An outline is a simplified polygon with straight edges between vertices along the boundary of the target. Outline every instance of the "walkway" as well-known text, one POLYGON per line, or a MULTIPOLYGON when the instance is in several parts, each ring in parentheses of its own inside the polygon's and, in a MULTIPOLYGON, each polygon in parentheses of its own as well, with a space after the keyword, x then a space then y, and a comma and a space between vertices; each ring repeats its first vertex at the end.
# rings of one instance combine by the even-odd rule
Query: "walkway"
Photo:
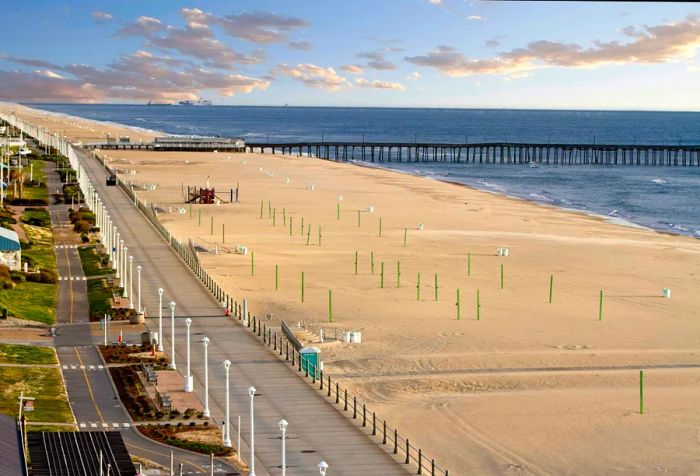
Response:
MULTIPOLYGON (((286 364, 275 357, 241 326, 226 319, 221 308, 118 187, 105 187, 105 175, 101 165, 88 153, 80 152, 82 162, 110 213, 136 262, 143 266, 143 303, 150 316, 158 316, 158 287, 164 288, 164 315, 169 316, 168 301, 176 300, 176 362, 182 372, 185 355, 185 332, 184 317, 191 316, 193 341, 199 341, 205 334, 210 338, 209 359, 210 408, 215 421, 222 421, 224 414, 224 372, 220 362, 226 359, 232 360, 231 379, 232 438, 235 442, 237 416, 242 415, 242 437, 241 454, 248 461, 249 409, 248 387, 253 386, 258 390, 255 400, 255 469, 258 476, 280 474, 280 448, 278 420, 285 418, 289 423, 287 449, 288 476, 315 474, 317 464, 323 459, 329 464, 333 475, 391 476, 407 474, 407 470, 365 435, 312 388, 299 378, 286 364)), ((192 356, 192 368, 195 390, 203 401, 203 368, 202 345, 194 342, 192 356)), ((169 318, 164 321, 164 344, 166 350, 170 350, 169 318)), ((150 328, 157 331, 157 319, 148 321, 150 328)))

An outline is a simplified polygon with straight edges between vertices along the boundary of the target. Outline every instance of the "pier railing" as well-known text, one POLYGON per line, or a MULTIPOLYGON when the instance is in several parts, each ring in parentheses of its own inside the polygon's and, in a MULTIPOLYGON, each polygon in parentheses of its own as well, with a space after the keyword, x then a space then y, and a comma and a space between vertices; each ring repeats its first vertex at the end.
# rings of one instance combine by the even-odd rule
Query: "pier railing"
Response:
POLYGON ((532 163, 546 165, 627 165, 666 166, 700 166, 700 145, 595 144, 486 142, 482 143, 465 143, 357 142, 310 142, 306 143, 246 143, 246 151, 253 152, 303 156, 339 161, 359 161, 375 163, 396 162, 432 162, 478 164, 528 164, 532 163))
MULTIPOLYGON (((305 361, 293 342, 281 331, 274 330, 250 311, 244 316, 244 305, 236 300, 217 283, 201 264, 189 241, 183 244, 179 241, 160 223, 154 210, 136 196, 131 186, 126 182, 118 178, 119 186, 189 268, 192 272, 212 294, 217 301, 230 317, 248 328, 256 336, 274 353, 297 370, 298 374, 310 384, 316 387, 319 392, 340 411, 350 418, 376 443, 382 446, 399 462, 412 467, 418 475, 449 476, 449 471, 440 466, 418 446, 383 419, 357 394, 341 386, 340 382, 317 367, 305 361)), ((112 171, 102 158, 95 157, 108 172, 112 171)))

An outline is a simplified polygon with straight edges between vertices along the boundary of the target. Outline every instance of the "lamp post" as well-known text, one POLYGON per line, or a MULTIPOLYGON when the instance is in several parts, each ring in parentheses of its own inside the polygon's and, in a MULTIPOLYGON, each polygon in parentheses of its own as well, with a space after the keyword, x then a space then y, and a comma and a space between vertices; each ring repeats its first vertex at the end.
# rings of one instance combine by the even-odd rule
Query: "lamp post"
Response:
POLYGON ((158 351, 163 353, 163 347, 162 343, 163 337, 163 321, 162 323, 163 315, 163 288, 158 288, 159 300, 159 326, 158 347, 158 351))
POLYGON ((208 350, 209 338, 205 336, 202 340, 204 347, 204 375, 205 397, 203 416, 206 418, 210 417, 209 403, 208 386, 208 350))
POLYGON ((278 423, 281 432, 282 452, 282 460, 281 464, 282 476, 286 476, 286 431, 288 424, 287 420, 281 419, 278 423))
POLYGON ((133 301, 133 256, 130 255, 129 258, 129 296, 130 294, 129 303, 129 308, 132 309, 134 308, 133 301))
POLYGON ((325 461, 321 461, 318 465, 320 476, 326 476, 326 472, 329 466, 325 461))
POLYGON ((192 321, 188 316, 185 321, 186 326, 187 330, 186 349, 186 355, 187 363, 186 367, 185 386, 185 392, 193 392, 193 387, 192 383, 193 379, 190 370, 190 328, 192 321))
POLYGON ((232 445, 230 437, 230 397, 229 376, 229 372, 231 364, 230 360, 225 360, 223 364, 225 371, 225 381, 226 393, 225 397, 226 401, 226 411, 224 429, 224 441, 223 446, 230 448, 232 445))
POLYGON ((120 240, 122 255, 120 259, 120 264, 122 268, 121 272, 122 274, 122 279, 124 283, 123 290, 123 297, 129 297, 128 290, 128 277, 126 273, 126 256, 128 251, 128 247, 124 246, 123 240, 120 240))
POLYGON ((112 256, 113 266, 116 271, 116 275, 114 276, 118 279, 121 279, 121 255, 120 257, 121 249, 120 244, 123 245, 123 241, 120 242, 120 234, 114 230, 116 230, 116 226, 113 226, 114 245, 112 252, 112 256))
POLYGON ((254 398, 256 390, 255 387, 250 386, 248 390, 249 398, 250 396, 250 460, 249 464, 250 468, 249 476, 255 476, 254 443, 254 398))
POLYGON ((171 311, 171 360, 169 368, 174 370, 176 369, 175 348, 175 308, 176 304, 173 300, 169 303, 171 311))
POLYGON ((138 264, 137 269, 137 292, 138 290, 137 307, 138 313, 142 313, 141 298, 141 276, 142 266, 138 264))

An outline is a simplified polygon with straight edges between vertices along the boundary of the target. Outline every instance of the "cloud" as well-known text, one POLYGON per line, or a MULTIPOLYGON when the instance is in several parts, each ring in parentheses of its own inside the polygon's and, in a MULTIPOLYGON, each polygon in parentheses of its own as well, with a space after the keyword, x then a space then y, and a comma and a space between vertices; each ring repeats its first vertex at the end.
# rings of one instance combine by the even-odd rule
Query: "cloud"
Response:
POLYGON ((497 35, 491 39, 486 41, 484 44, 487 47, 492 48, 500 46, 502 41, 506 38, 505 35, 497 35))
POLYGON ((310 41, 306 40, 297 40, 288 43, 288 47, 292 49, 303 51, 307 51, 312 49, 312 45, 310 41))
POLYGON ((363 74, 364 72, 363 68, 359 66, 350 64, 348 64, 341 66, 340 69, 348 73, 355 75, 363 74))
POLYGON ((368 59, 366 67, 378 70, 394 70, 398 68, 392 61, 387 60, 385 56, 387 52, 397 52, 403 50, 399 48, 382 48, 382 49, 358 53, 356 56, 359 58, 368 59))
POLYGON ((108 21, 113 19, 113 15, 110 14, 106 12, 98 11, 94 11, 90 14, 94 22, 98 24, 102 24, 108 22, 108 21))
POLYGON ((139 16, 134 22, 128 23, 118 31, 116 35, 123 37, 143 36, 147 37, 164 29, 165 25, 158 19, 146 16, 139 16))
POLYGON ((0 60, 4 60, 24 65, 42 68, 55 69, 60 69, 60 66, 53 63, 45 62, 47 61, 31 58, 25 58, 2 54, 0 54, 0 60))
POLYGON ((387 90, 395 90, 404 91, 406 88, 401 84, 397 82, 390 82, 378 80, 369 81, 363 78, 356 78, 355 83, 360 87, 365 88, 369 88, 387 90))
POLYGON ((405 79, 413 81, 415 81, 419 80, 422 76, 419 72, 412 72, 412 73, 406 76, 405 79))
POLYGON ((609 64, 664 63, 680 58, 690 58, 700 46, 700 16, 691 14, 682 21, 662 24, 655 26, 645 26, 641 31, 630 26, 622 31, 631 41, 624 43, 616 41, 607 42, 595 41, 592 46, 587 48, 577 44, 543 40, 531 42, 524 47, 513 49, 488 59, 470 59, 453 47, 442 45, 424 55, 405 57, 406 61, 415 65, 433 67, 450 76, 464 76, 478 74, 493 74, 510 75, 520 72, 549 67, 596 67, 609 64))
POLYGON ((485 17, 478 15, 471 14, 473 15, 467 15, 466 19, 472 21, 486 21, 487 19, 485 17))
POLYGON ((272 72, 275 74, 281 74, 294 80, 299 81, 310 87, 335 91, 350 85, 346 78, 339 76, 333 68, 325 68, 309 63, 305 63, 292 66, 285 64, 281 64, 272 72))
POLYGON ((430 3, 434 5, 438 5, 439 6, 443 4, 443 0, 429 0, 429 4, 430 3))
POLYGON ((273 14, 265 12, 253 11, 219 17, 210 16, 217 24, 224 28, 227 34, 231 36, 262 44, 284 42, 287 38, 287 33, 295 29, 308 26, 308 22, 302 19, 290 16, 273 14))
POLYGON ((73 64, 55 67, 61 74, 48 70, 25 72, 16 72, 0 71, 0 80, 3 85, 0 91, 0 96, 11 100, 90 102, 98 102, 108 99, 146 101, 172 101, 197 98, 203 90, 216 90, 220 95, 230 96, 240 93, 249 93, 256 89, 265 90, 270 84, 269 80, 239 75, 211 71, 197 66, 189 62, 156 55, 146 51, 139 51, 124 56, 102 68, 86 65, 73 64), (20 90, 23 82, 27 85, 26 90, 20 90))

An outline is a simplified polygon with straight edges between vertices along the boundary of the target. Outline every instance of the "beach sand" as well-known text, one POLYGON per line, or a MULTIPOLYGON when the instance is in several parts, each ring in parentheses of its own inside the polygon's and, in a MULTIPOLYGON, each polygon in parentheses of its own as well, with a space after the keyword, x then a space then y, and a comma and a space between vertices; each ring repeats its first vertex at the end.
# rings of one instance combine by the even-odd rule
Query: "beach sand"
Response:
POLYGON ((200 255, 205 267, 232 296, 249 299, 252 312, 258 316, 272 315, 271 323, 303 321, 310 333, 361 330, 363 344, 319 343, 326 372, 366 400, 369 408, 452 474, 588 474, 673 472, 686 474, 699 472, 700 370, 699 322, 697 318, 700 253, 700 241, 612 223, 599 218, 396 172, 306 158, 253 154, 104 151, 114 163, 137 172, 124 178, 137 184, 158 184, 157 190, 137 192, 140 198, 173 213, 160 213, 161 222, 180 240, 194 239, 210 247, 244 245, 254 254, 255 272, 251 277, 251 256, 229 253, 200 255), (225 200, 229 189, 240 183, 240 204, 190 206, 183 204, 183 186, 204 186, 208 179, 225 200), (646 414, 639 415, 638 370, 646 369, 646 414), (333 323, 328 323, 328 290, 333 292, 333 323), (277 212, 276 227, 268 216, 268 200, 277 212), (599 320, 599 291, 604 290, 603 317, 599 320), (305 274, 305 303, 301 302, 301 271, 305 274), (549 279, 554 274, 553 303, 549 304, 549 279), (480 320, 476 319, 476 289, 480 290, 480 320), (456 291, 460 289, 461 319, 457 320, 456 291), (509 257, 496 256, 498 247, 509 247, 509 257), (309 245, 299 226, 311 227, 309 245), (662 288, 672 288, 672 299, 662 298, 662 288), (418 272, 421 276, 420 301, 415 290, 418 272), (279 290, 275 290, 275 265, 279 265, 279 290), (434 295, 434 274, 438 275, 438 301, 434 295), (401 265, 400 288, 396 280, 397 260, 401 265), (471 276, 467 276, 467 253, 471 253, 471 276), (504 267, 504 288, 500 288, 500 265, 504 267), (355 251, 359 256, 358 276, 354 271, 355 251), (383 261, 385 273, 383 289, 379 272, 383 261), (371 272, 370 253, 374 253, 375 271, 371 272), (318 226, 322 226, 322 243, 318 245, 318 226))

